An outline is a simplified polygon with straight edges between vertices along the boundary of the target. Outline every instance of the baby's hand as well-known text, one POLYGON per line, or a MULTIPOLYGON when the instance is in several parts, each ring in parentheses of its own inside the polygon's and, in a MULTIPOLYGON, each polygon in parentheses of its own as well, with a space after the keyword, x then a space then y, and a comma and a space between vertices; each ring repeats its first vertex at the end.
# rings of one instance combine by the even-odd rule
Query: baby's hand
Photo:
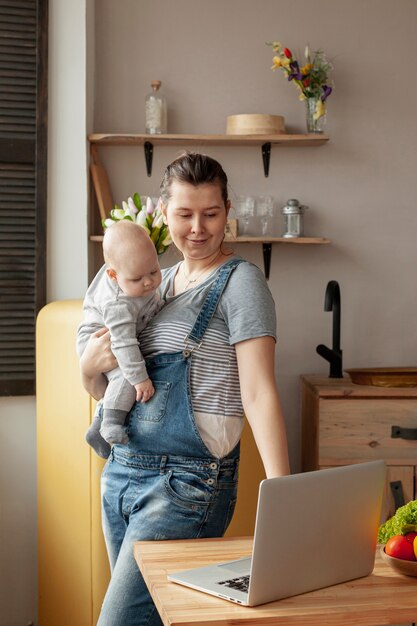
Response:
POLYGON ((149 400, 154 394, 155 390, 152 383, 149 378, 144 381, 135 385, 136 393, 136 401, 141 402, 145 402, 149 400))

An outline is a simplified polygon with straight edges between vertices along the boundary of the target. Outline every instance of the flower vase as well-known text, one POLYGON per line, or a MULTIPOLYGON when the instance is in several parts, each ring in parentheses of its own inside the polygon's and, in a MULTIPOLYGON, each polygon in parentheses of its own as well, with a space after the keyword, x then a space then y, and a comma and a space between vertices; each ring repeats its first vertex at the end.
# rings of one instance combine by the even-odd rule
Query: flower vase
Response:
POLYGON ((307 133, 323 133, 326 121, 326 106, 324 102, 319 98, 306 98, 306 111, 307 133))

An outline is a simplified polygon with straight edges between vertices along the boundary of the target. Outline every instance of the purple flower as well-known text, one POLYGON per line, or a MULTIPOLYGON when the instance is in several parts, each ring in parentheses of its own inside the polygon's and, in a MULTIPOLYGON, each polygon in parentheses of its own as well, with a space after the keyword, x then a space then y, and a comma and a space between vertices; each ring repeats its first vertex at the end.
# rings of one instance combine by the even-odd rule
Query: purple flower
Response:
POLYGON ((297 80, 301 81, 304 78, 300 71, 297 73, 293 73, 289 74, 288 79, 288 81, 290 81, 294 79, 297 80))
POLYGON ((288 76, 288 80, 290 81, 294 79, 299 80, 299 81, 303 79, 303 76, 301 72, 300 73, 299 65, 297 61, 293 61, 290 63, 290 67, 291 71, 288 76))
POLYGON ((324 102, 327 98, 332 92, 332 88, 331 87, 327 85, 323 85, 322 90, 323 88, 323 93, 321 96, 321 100, 324 102))

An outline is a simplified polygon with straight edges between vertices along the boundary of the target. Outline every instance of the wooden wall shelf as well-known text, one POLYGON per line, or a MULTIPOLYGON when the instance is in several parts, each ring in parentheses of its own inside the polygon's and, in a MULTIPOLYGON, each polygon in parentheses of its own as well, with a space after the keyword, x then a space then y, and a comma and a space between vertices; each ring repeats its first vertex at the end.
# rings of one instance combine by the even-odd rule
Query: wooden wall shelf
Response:
MULTIPOLYGON (((262 237, 249 237, 239 236, 235 238, 226 238, 225 243, 261 243, 263 248, 263 252, 264 270, 266 279, 269 279, 272 249, 272 244, 276 243, 281 244, 306 245, 310 245, 331 244, 330 240, 326 238, 314 237, 299 237, 295 238, 273 237, 266 238, 262 237)), ((103 235, 91 235, 89 238, 91 242, 102 242, 103 238, 103 235)))
POLYGON ((300 147, 324 145, 330 138, 323 134, 284 134, 262 135, 234 135, 212 134, 163 134, 159 135, 137 134, 113 134, 93 133, 88 136, 90 143, 99 146, 144 146, 146 167, 148 176, 152 174, 153 147, 157 145, 178 145, 191 146, 208 144, 222 146, 236 146, 240 145, 251 146, 261 146, 265 178, 269 175, 271 145, 300 147))
MULTIPOLYGON (((251 237, 237 236, 239 237, 225 239, 225 243, 256 243, 269 244, 276 243, 300 245, 313 244, 328 244, 332 242, 329 239, 320 237, 299 237, 295 238, 273 237, 251 237)), ((90 235, 89 240, 93 242, 103 242, 103 235, 90 235)))
MULTIPOLYGON (((122 133, 117 134, 99 133, 93 133, 88 136, 91 157, 90 168, 93 183, 101 219, 106 219, 114 203, 108 176, 99 156, 99 147, 106 146, 133 146, 143 146, 144 150, 147 174, 151 177, 154 146, 202 146, 206 145, 227 146, 260 146, 261 150, 265 177, 269 174, 271 147, 274 145, 284 147, 313 147, 325 144, 330 138, 324 134, 293 134, 247 135, 203 134, 165 134, 157 135, 122 133)), ((272 245, 276 243, 293 245, 330 244, 330 239, 315 237, 287 238, 281 237, 239 237, 226 239, 231 243, 262 243, 265 275, 269 279, 272 245)), ((102 235, 90 235, 90 242, 102 242, 102 235)))
POLYGON ((285 134, 263 135, 233 135, 211 134, 163 134, 159 135, 139 134, 107 134, 93 133, 88 136, 90 143, 104 145, 133 146, 144 145, 145 141, 149 141, 156 145, 192 145, 204 143, 209 143, 215 145, 261 145, 267 142, 276 145, 303 146, 322 145, 328 141, 329 137, 323 134, 285 134))
POLYGON ((273 243, 292 244, 296 245, 317 244, 328 244, 332 242, 329 239, 321 237, 295 237, 291 238, 287 237, 277 237, 243 236, 239 236, 232 239, 226 239, 227 242, 240 243, 273 243))

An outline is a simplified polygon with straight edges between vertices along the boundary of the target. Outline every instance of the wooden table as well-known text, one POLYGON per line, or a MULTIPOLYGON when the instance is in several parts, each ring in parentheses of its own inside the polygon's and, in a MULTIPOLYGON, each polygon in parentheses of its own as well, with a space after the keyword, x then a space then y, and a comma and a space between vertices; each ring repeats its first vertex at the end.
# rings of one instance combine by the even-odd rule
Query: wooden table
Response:
POLYGON ((374 572, 370 576, 286 599, 251 608, 241 606, 174 583, 167 580, 168 573, 250 555, 252 548, 252 538, 225 538, 219 539, 185 540, 153 542, 136 542, 134 550, 136 560, 147 584, 165 626, 183 626, 191 624, 212 625, 284 624, 295 626, 373 626, 417 621, 417 579, 397 574, 382 561, 377 550, 374 572))

